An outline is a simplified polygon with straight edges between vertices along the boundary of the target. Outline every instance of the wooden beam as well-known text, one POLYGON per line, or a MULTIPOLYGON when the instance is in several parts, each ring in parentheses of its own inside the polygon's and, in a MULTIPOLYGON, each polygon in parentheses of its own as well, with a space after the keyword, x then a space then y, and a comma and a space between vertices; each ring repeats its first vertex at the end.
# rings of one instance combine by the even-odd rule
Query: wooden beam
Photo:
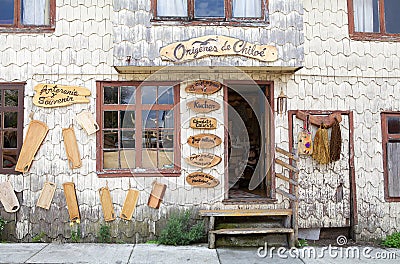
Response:
POLYGON ((231 235, 242 234, 262 234, 281 233, 293 233, 294 231, 293 229, 289 228, 236 228, 232 229, 222 229, 211 231, 210 232, 214 234, 227 234, 231 235))
POLYGON ((298 184, 298 182, 294 180, 287 177, 280 173, 275 173, 275 176, 278 178, 288 182, 292 184, 297 186, 298 184))
POLYGON ((265 209, 245 210, 235 209, 227 210, 229 209, 225 210, 200 210, 199 213, 202 216, 218 216, 222 217, 227 216, 285 216, 292 215, 292 210, 290 209, 265 209))
POLYGON ((281 148, 277 147, 276 148, 276 152, 280 153, 284 155, 285 155, 291 159, 296 160, 294 161, 299 161, 299 157, 298 157, 287 151, 281 148))
POLYGON ((278 189, 277 187, 276 192, 279 193, 293 201, 297 201, 298 200, 296 196, 285 191, 279 188, 278 189))
POLYGON ((340 113, 334 113, 330 114, 327 116, 318 116, 309 114, 303 111, 300 111, 300 110, 296 112, 296 117, 301 120, 306 121, 307 116, 308 114, 310 123, 314 125, 319 127, 322 123, 326 128, 328 128, 332 127, 335 122, 335 118, 339 123, 343 120, 340 113))
POLYGON ((278 164, 296 173, 300 172, 299 171, 299 169, 281 160, 277 158, 276 157, 275 162, 278 164))

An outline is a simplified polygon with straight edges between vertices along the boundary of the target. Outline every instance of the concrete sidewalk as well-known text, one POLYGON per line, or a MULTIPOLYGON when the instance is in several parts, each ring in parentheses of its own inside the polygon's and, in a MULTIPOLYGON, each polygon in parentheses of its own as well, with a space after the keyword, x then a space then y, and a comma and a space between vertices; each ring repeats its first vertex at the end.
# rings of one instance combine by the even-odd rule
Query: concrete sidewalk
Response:
POLYGON ((83 243, 69 244, 33 244, 25 243, 17 244, 14 243, 10 244, 0 244, 0 263, 103 263, 116 263, 120 264, 127 263, 150 263, 148 264, 169 263, 177 264, 186 263, 228 264, 237 263, 272 263, 299 264, 304 263, 308 264, 321 263, 349 264, 382 263, 400 263, 400 250, 391 249, 369 248, 362 247, 352 248, 340 248, 330 252, 328 249, 318 248, 296 249, 291 252, 283 249, 279 252, 272 254, 262 248, 230 248, 208 249, 205 244, 190 246, 166 246, 146 244, 87 244, 83 243), (360 253, 359 257, 353 253, 360 253))

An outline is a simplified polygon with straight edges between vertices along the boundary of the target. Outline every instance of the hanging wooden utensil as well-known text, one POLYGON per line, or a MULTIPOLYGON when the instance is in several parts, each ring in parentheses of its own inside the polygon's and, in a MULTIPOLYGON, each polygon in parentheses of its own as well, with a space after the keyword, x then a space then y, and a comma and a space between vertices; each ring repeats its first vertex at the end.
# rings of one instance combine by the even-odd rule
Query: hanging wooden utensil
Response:
POLYGON ((84 129, 87 133, 89 135, 90 135, 97 132, 99 129, 99 125, 98 125, 93 117, 92 113, 88 111, 83 111, 83 112, 79 114, 76 116, 76 120, 84 129))
POLYGON ((66 128, 62 129, 62 132, 67 158, 69 162, 69 167, 72 169, 81 168, 82 164, 79 151, 75 134, 73 127, 68 127, 70 128, 66 128))
POLYGON ((6 212, 11 213, 13 213, 19 210, 20 206, 19 202, 17 198, 13 188, 10 182, 6 181, 7 182, 0 183, 0 200, 6 212))
POLYGON ((127 220, 131 220, 133 214, 136 207, 137 202, 139 197, 139 190, 129 189, 125 200, 123 206, 120 216, 123 219, 127 220))
POLYGON ((164 184, 156 182, 154 182, 152 191, 149 198, 148 202, 148 206, 153 208, 157 209, 159 208, 165 193, 166 189, 167 186, 164 184))
POLYGON ((79 218, 80 221, 80 216, 78 204, 76 194, 75 188, 75 184, 72 182, 67 182, 63 184, 63 187, 66 200, 68 212, 69 213, 70 221, 76 222, 79 218))
POLYGON ((45 182, 38 200, 36 206, 39 207, 49 210, 56 188, 56 184, 51 182, 45 182))
POLYGON ((32 120, 29 125, 27 133, 21 149, 20 153, 15 169, 17 171, 24 173, 28 171, 30 167, 35 155, 43 141, 49 129, 46 124, 40 121, 36 120, 32 120))
POLYGON ((104 218, 106 222, 115 220, 115 214, 113 206, 110 192, 108 186, 107 186, 99 189, 100 199, 102 207, 103 215, 104 213, 104 218))

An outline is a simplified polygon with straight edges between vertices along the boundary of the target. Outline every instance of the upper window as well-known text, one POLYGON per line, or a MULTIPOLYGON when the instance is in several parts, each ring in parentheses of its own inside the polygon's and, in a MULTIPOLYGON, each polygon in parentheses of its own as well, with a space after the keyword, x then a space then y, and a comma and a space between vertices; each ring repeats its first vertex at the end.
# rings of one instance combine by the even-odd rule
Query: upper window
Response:
POLYGON ((233 22, 237 21, 257 20, 255 21, 265 20, 266 16, 266 0, 153 0, 154 16, 157 20, 167 20, 202 21, 206 22, 221 21, 233 22))
POLYGON ((28 29, 32 32, 32 28, 39 29, 48 29, 54 26, 55 14, 55 0, 0 0, 0 27, 6 28, 21 29, 28 29))
POLYGON ((179 128, 179 118, 176 117, 179 107, 174 108, 179 98, 179 91, 178 86, 173 86, 167 83, 147 83, 110 82, 99 84, 97 101, 98 107, 97 119, 102 131, 97 135, 98 145, 97 170, 100 175, 109 176, 143 176, 172 175, 179 176, 180 151, 178 134, 179 128))
POLYGON ((354 37, 359 37, 363 39, 382 39, 399 38, 400 30, 400 24, 397 20, 398 13, 400 12, 400 1, 396 0, 349 0, 349 16, 350 34, 354 37))
POLYGON ((1 141, 0 150, 0 174, 15 174, 15 168, 23 140, 23 102, 24 94, 23 90, 24 84, 0 84, 0 143, 1 141))

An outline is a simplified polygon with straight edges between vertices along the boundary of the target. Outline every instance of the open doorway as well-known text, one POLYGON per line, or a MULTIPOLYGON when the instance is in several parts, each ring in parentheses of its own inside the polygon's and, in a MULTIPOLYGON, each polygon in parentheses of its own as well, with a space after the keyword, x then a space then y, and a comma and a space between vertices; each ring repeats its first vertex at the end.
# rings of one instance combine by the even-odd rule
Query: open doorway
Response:
POLYGON ((271 132, 271 120, 270 107, 271 93, 269 85, 254 85, 238 84, 227 87, 227 103, 229 104, 228 119, 228 176, 229 184, 228 199, 252 199, 267 198, 271 196, 271 169, 270 162, 266 162, 266 157, 271 155, 268 147, 272 141, 271 132))

